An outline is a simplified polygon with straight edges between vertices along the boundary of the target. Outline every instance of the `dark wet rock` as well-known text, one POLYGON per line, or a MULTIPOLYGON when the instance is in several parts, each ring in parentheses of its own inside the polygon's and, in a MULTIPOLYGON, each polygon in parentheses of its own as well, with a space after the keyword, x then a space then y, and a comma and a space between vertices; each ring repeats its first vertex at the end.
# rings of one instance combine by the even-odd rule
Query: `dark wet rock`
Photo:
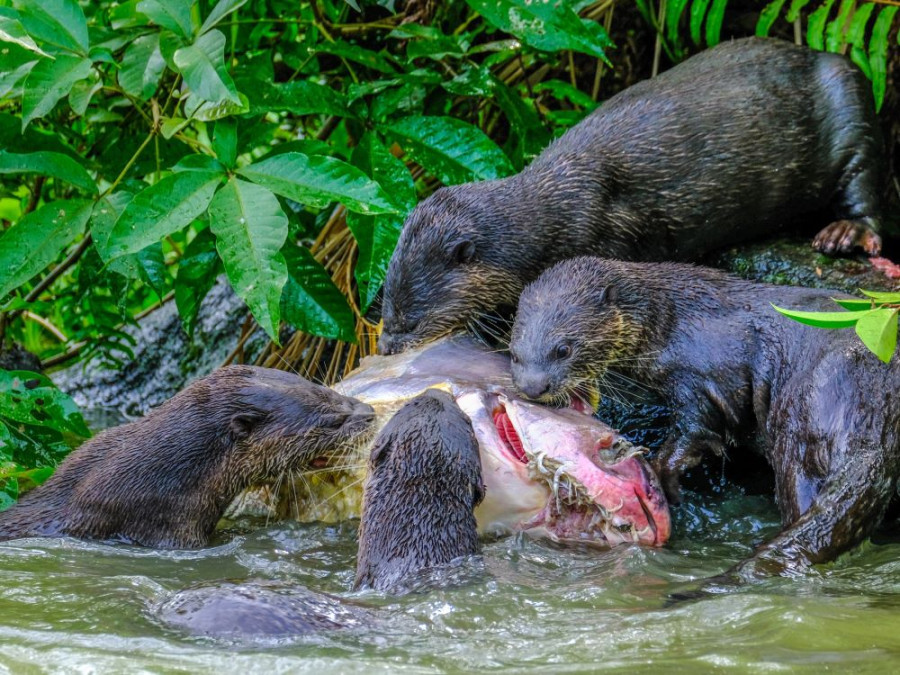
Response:
MULTIPOLYGON (((224 361, 237 344, 247 312, 246 306, 234 293, 223 277, 216 284, 202 303, 192 340, 184 332, 174 301, 168 303, 142 320, 139 327, 130 327, 125 330, 135 337, 134 358, 119 369, 110 369, 95 361, 77 364, 51 375, 58 386, 69 394, 85 412, 90 424, 96 428, 106 427, 143 414, 173 396, 190 382, 208 374, 224 361)), ((259 350, 266 340, 264 333, 259 329, 246 345, 246 353, 251 354, 259 350)))
POLYGON ((847 258, 831 258, 813 250, 806 237, 771 239, 729 248, 708 256, 704 262, 749 280, 782 285, 791 285, 840 290, 849 293, 857 293, 859 289, 874 290, 895 290, 900 288, 898 281, 890 279, 876 269, 862 256, 847 258))
POLYGON ((41 361, 37 356, 26 349, 18 343, 14 343, 0 351, 0 369, 11 370, 23 370, 35 372, 41 372, 41 361))

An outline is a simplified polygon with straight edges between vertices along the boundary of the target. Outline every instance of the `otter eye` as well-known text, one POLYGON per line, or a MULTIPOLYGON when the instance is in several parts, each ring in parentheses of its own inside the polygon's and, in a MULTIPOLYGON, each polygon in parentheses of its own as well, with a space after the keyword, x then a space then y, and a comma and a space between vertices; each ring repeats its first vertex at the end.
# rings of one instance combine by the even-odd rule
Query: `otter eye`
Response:
POLYGON ((451 254, 451 260, 458 264, 464 264, 472 262, 475 256, 475 246, 473 242, 468 240, 466 240, 456 244, 453 248, 451 254))
POLYGON ((515 354, 511 353, 510 355, 511 359, 511 361, 514 365, 519 363, 519 357, 515 354))
POLYGON ((563 359, 568 357, 571 353, 571 347, 567 344, 561 344, 556 348, 555 355, 557 359, 563 359))

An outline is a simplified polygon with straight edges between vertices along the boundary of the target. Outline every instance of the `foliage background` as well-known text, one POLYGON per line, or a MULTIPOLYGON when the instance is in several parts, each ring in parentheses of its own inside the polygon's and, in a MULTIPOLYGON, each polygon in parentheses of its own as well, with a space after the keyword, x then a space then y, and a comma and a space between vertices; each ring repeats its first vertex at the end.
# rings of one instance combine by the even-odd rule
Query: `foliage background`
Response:
MULTIPOLYGON (((21 343, 50 368, 82 358, 116 364, 131 357, 132 338, 123 330, 165 302, 176 302, 186 332, 191 333, 201 301, 222 272, 272 342, 257 361, 332 380, 374 347, 381 280, 406 213, 438 185, 501 177, 519 170, 550 141, 621 89, 723 39, 757 33, 804 41, 814 48, 847 53, 872 80, 874 97, 888 120, 898 119, 892 76, 897 6, 892 2, 781 0, 765 4, 739 0, 451 0, 314 0, 129 0, 121 3, 66 0, 0 0, 0 292, 0 337, 5 345, 21 343)), ((44 379, 11 373, 0 388, 0 454, 9 497, 22 485, 40 481, 54 464, 88 432, 71 403, 44 379)), ((896 156, 896 128, 888 132, 896 156)))

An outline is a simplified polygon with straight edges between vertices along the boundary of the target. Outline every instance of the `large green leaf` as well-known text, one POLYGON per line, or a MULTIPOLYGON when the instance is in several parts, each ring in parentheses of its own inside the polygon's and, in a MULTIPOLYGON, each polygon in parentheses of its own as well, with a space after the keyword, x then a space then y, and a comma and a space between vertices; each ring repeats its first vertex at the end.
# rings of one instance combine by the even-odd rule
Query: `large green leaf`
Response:
POLYGON ((284 320, 299 330, 325 338, 356 342, 353 313, 344 297, 324 268, 319 264, 308 250, 289 243, 282 251, 288 267, 289 277, 282 298, 282 309, 284 320))
POLYGON ((169 176, 139 192, 126 207, 112 229, 106 248, 101 254, 107 260, 137 252, 166 236, 187 226, 207 209, 215 191, 223 176, 219 173, 208 171, 183 171, 169 176))
POLYGON ((865 345, 881 360, 886 363, 890 361, 897 344, 898 322, 898 309, 883 308, 868 312, 856 324, 855 331, 865 345))
POLYGON ((249 113, 254 114, 265 114, 271 111, 283 111, 299 115, 322 114, 344 117, 352 116, 346 97, 332 88, 315 82, 304 80, 278 84, 247 77, 237 80, 241 90, 253 92, 249 113))
POLYGON ((854 325, 864 316, 874 310, 835 312, 814 312, 789 310, 773 305, 774 309, 780 313, 794 320, 807 325, 822 328, 846 328, 854 325))
POLYGON ((224 60, 225 36, 219 31, 214 29, 198 37, 193 44, 178 49, 174 54, 174 61, 191 91, 206 101, 213 102, 228 101, 237 105, 241 104, 235 85, 227 71, 224 60))
POLYGON ((42 60, 31 70, 24 82, 24 93, 22 103, 22 129, 24 130, 32 119, 43 116, 51 111, 59 100, 68 94, 76 82, 87 77, 91 71, 91 60, 81 57, 59 56, 54 60, 42 60))
POLYGON ((30 72, 37 64, 39 59, 35 54, 14 44, 8 44, 0 48, 6 55, 4 66, 0 71, 0 99, 4 98, 9 95, 14 98, 21 95, 20 85, 30 72))
POLYGON ((84 13, 76 0, 16 0, 15 5, 20 11, 20 20, 30 36, 50 46, 67 50, 85 56, 87 55, 90 47, 87 25, 84 13))
POLYGON ((236 10, 245 4, 248 0, 219 0, 202 25, 199 32, 204 33, 212 28, 227 15, 236 10))
POLYGON ((193 332, 197 315, 202 302, 214 284, 221 269, 221 260, 216 250, 216 239, 210 229, 206 227, 186 247, 178 265, 178 271, 174 286, 175 299, 185 332, 190 336, 193 332))
MULTIPOLYGON (((362 312, 366 313, 383 282, 389 261, 397 242, 403 224, 404 214, 386 214, 371 216, 356 214, 347 214, 347 224, 357 242, 358 252, 355 274, 358 284, 362 312)), ((354 150, 351 161, 393 195, 396 202, 407 212, 416 205, 416 193, 411 176, 404 163, 393 156, 386 147, 378 141, 374 134, 366 133, 354 150)))
POLYGON ((895 15, 900 7, 894 6, 887 6, 880 11, 873 27, 868 56, 871 67, 872 83, 876 107, 876 111, 880 111, 884 99, 887 76, 887 60, 888 38, 895 15))
POLYGON ((196 0, 143 0, 137 4, 137 10, 159 26, 166 28, 185 38, 191 37, 193 30, 191 15, 191 8, 196 0))
POLYGON ((44 151, 22 154, 11 153, 0 150, 0 174, 35 173, 60 179, 93 194, 97 194, 97 188, 93 179, 81 165, 70 157, 60 153, 44 151))
POLYGON ((379 184, 373 181, 357 168, 345 162, 333 158, 321 156, 308 156, 294 151, 268 158, 238 170, 239 174, 284 197, 315 207, 324 207, 337 200, 353 211, 370 214, 379 213, 396 213, 399 209, 379 184))
POLYGON ((92 210, 93 202, 86 200, 61 200, 46 204, 23 218, 0 237, 0 298, 5 296, 43 270, 59 256, 63 249, 82 233, 92 210))
POLYGON ((159 32, 146 35, 134 39, 125 52, 117 76, 119 84, 125 92, 134 97, 143 100, 148 100, 156 90, 160 79, 166 67, 160 48, 160 41, 159 32))
POLYGON ((708 47, 712 47, 719 44, 722 25, 727 4, 727 0, 713 0, 712 5, 709 11, 706 22, 706 42, 708 47))
POLYGON ((837 15, 833 20, 829 22, 826 31, 826 48, 828 52, 838 53, 847 41, 847 31, 849 31, 849 25, 850 13, 855 9, 857 0, 841 0, 840 8, 837 15))
POLYGON ((10 371, 0 370, 0 416, 13 421, 33 425, 52 428, 62 432, 69 432, 85 439, 91 435, 77 406, 70 397, 61 391, 45 376, 27 371, 10 371))
POLYGON ((866 296, 873 299, 878 303, 883 303, 900 304, 900 292, 882 291, 877 291, 861 290, 861 293, 866 296))
POLYGON ((385 128, 385 132, 395 137, 414 160, 447 185, 504 177, 515 172, 509 159, 493 141, 475 126, 461 120, 447 117, 426 116, 404 118, 385 128))
POLYGON ((233 177, 215 196, 209 206, 210 228, 216 237, 218 250, 230 282, 236 292, 247 304, 260 326, 277 342, 282 290, 287 280, 287 269, 280 251, 288 235, 288 220, 275 196, 268 189, 233 177))
POLYGON ((33 38, 28 34, 20 21, 13 17, 0 15, 0 42, 4 42, 16 44, 29 51, 41 56, 48 56, 48 54, 38 47, 33 38))
POLYGON ((612 43, 605 29, 597 22, 579 18, 572 9, 569 2, 558 0, 466 0, 470 7, 481 14, 494 26, 517 37, 534 48, 550 52, 572 50, 598 57, 608 62, 605 51, 612 43))

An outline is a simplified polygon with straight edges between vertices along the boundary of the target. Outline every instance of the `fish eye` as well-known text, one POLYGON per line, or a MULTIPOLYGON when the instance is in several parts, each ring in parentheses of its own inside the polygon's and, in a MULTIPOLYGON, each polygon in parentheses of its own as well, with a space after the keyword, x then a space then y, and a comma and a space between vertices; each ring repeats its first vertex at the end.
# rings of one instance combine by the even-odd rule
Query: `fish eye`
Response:
POLYGON ((558 359, 564 359, 568 357, 571 353, 571 349, 570 345, 566 344, 561 344, 556 347, 555 353, 555 357, 558 359))

